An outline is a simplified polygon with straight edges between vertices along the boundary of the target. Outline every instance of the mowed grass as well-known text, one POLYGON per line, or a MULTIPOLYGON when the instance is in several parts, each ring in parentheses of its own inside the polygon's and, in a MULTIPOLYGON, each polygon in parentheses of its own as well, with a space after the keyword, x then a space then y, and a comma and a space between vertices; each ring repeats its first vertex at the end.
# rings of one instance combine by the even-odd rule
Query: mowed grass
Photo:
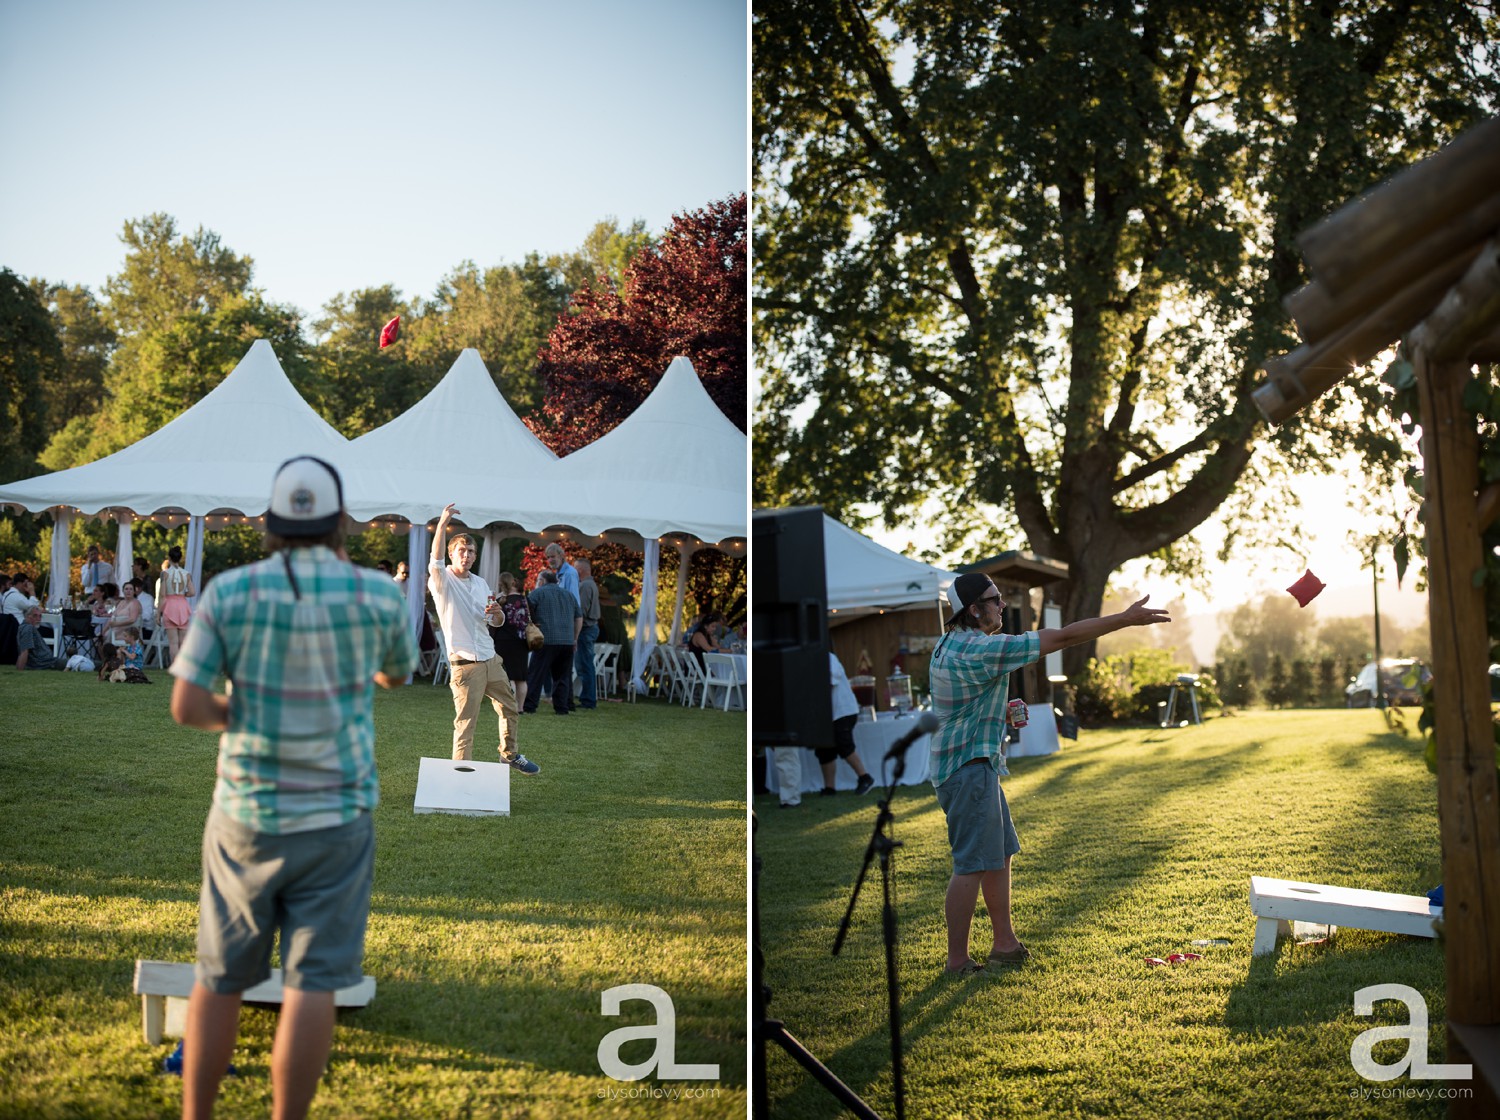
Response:
MULTIPOLYGON (((1464 1081, 1365 1082, 1350 1066, 1355 1036, 1372 1025, 1408 1022, 1401 1004, 1378 1003, 1374 1018, 1353 1016, 1354 991, 1377 982, 1407 984, 1425 995, 1431 1019, 1430 1060, 1443 1061, 1444 967, 1440 942, 1343 929, 1329 948, 1290 946, 1251 962, 1254 921, 1247 902, 1251 874, 1420 895, 1441 881, 1435 778, 1423 766, 1420 739, 1390 731, 1378 711, 1250 713, 1176 731, 1089 732, 1054 756, 1013 761, 1006 789, 1023 847, 1013 864, 1014 923, 1036 958, 1025 968, 958 981, 943 978, 943 896, 951 870, 943 816, 930 786, 902 787, 894 800, 900 979, 908 1117, 1317 1117, 1442 1115, 1444 1103, 1361 1094, 1448 1089, 1464 1081), (1216 937, 1232 941, 1190 964, 1155 968, 1144 963, 1216 937)), ((882 1115, 894 1116, 877 866, 865 880, 849 941, 836 959, 829 951, 875 820, 875 795, 806 798, 797 810, 779 810, 773 798, 757 798, 761 939, 772 1000, 768 1011, 882 1115)), ((774 1045, 767 1056, 773 1114, 786 1119, 840 1116, 832 1098, 774 1045)), ((989 922, 982 908, 971 938, 976 956, 988 952, 989 922)), ((1374 1049, 1378 1061, 1398 1062, 1407 1043, 1387 1040, 1374 1049)))
MULTIPOLYGON (((329 1068, 312 1110, 318 1117, 561 1117, 590 1113, 639 1116, 650 1103, 624 1094, 675 1089, 674 1117, 743 1116, 746 1108, 745 716, 644 702, 558 718, 547 709, 520 719, 520 748, 543 767, 539 777, 513 776, 511 818, 413 814, 418 758, 450 753, 452 710, 448 688, 419 684, 375 697, 382 800, 376 814, 377 864, 364 970, 378 981, 375 1000, 365 1009, 341 1012, 329 1068), (657 985, 675 1001, 678 1063, 717 1063, 718 1081, 617 1082, 601 1073, 596 1048, 609 1031, 656 1021, 648 1004, 628 1001, 619 1017, 601 1016, 601 992, 629 982, 657 985)), ((201 833, 214 782, 217 737, 174 726, 167 712, 170 676, 154 670, 152 686, 106 686, 87 674, 20 673, 0 668, 0 1087, 0 1117, 162 1117, 180 1108, 180 1080, 157 1072, 172 1043, 147 1047, 131 982, 135 959, 194 959, 201 833)), ((275 1011, 246 1007, 235 1062, 241 1076, 225 1081, 218 1116, 267 1116, 275 1011)), ((476 741, 476 759, 495 760, 496 724, 487 713, 476 741)), ((647 1060, 654 1044, 636 1039, 620 1051, 627 1063, 647 1060)))

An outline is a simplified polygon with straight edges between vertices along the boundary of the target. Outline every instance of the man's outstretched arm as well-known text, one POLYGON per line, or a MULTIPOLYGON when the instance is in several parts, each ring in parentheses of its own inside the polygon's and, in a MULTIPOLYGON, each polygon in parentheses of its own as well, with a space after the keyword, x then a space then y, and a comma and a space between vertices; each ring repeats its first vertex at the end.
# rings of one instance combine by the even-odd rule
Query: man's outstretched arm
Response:
POLYGON ((1171 621, 1165 609, 1147 607, 1148 595, 1117 614, 1077 621, 1061 628, 1040 630, 1040 652, 1043 656, 1071 646, 1079 645, 1128 627, 1153 625, 1171 621))

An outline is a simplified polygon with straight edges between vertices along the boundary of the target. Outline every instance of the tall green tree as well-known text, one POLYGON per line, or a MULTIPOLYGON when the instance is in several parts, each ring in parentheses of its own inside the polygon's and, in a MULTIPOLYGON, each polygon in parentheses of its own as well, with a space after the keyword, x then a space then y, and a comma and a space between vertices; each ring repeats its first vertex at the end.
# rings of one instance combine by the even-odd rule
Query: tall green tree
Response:
POLYGON ((540 406, 543 394, 536 372, 538 354, 567 302, 569 290, 560 267, 532 253, 519 265, 498 265, 480 270, 473 262, 464 262, 442 279, 432 300, 427 302, 411 327, 406 345, 412 360, 445 373, 463 349, 476 347, 510 407, 522 415, 540 406))
POLYGON ((617 218, 610 216, 594 225, 578 250, 547 259, 549 265, 560 272, 565 292, 572 292, 606 278, 617 290, 624 287, 629 266, 639 252, 654 243, 643 219, 637 219, 622 229, 617 218))
POLYGON ((35 473, 36 458, 46 441, 44 387, 56 377, 63 360, 62 348, 51 316, 41 298, 19 277, 9 269, 0 269, 0 478, 9 481, 35 473))
POLYGON ((55 376, 46 385, 43 437, 47 442, 74 417, 93 417, 104 400, 106 371, 117 340, 116 334, 105 321, 102 305, 86 286, 49 283, 41 278, 32 278, 29 285, 50 312, 61 346, 61 361, 55 376))
POLYGON ((322 316, 311 324, 318 341, 310 357, 311 369, 304 395, 310 404, 346 437, 355 438, 395 418, 416 402, 439 381, 443 371, 433 363, 412 358, 407 337, 399 337, 395 344, 383 350, 377 344, 383 325, 396 315, 410 316, 412 307, 391 284, 339 294, 325 304, 322 316))
POLYGON ((122 271, 105 282, 105 323, 119 338, 105 378, 105 402, 97 415, 73 417, 53 438, 41 459, 49 469, 60 469, 107 455, 154 431, 191 406, 227 376, 257 338, 269 340, 289 377, 300 386, 309 380, 298 312, 266 301, 261 291, 252 287, 253 261, 226 248, 216 234, 200 228, 191 235, 179 235, 173 218, 158 212, 138 221, 126 221, 121 239, 127 249, 122 271))
MULTIPOLYGON (((978 555, 1015 542, 1070 564, 1064 620, 1097 614, 1110 572, 1142 555, 1190 575, 1201 565, 1192 530, 1221 509, 1243 538, 1274 527, 1276 477, 1353 443, 1388 467, 1400 456, 1391 425, 1362 423, 1380 390, 1355 379, 1293 422, 1268 431, 1248 399, 1264 358, 1295 344, 1280 300, 1303 281, 1294 234, 1392 172, 1431 151, 1496 103, 1497 42, 1493 9, 1456 0, 1233 0, 1212 4, 1088 0, 879 5, 852 0, 765 0, 755 11, 756 339, 764 378, 755 430, 755 500, 767 504, 818 502, 850 520, 870 501, 890 523, 941 508, 943 544, 978 555)), ((1075 674, 1093 651, 1085 645, 1064 652, 1067 671, 1075 674)))

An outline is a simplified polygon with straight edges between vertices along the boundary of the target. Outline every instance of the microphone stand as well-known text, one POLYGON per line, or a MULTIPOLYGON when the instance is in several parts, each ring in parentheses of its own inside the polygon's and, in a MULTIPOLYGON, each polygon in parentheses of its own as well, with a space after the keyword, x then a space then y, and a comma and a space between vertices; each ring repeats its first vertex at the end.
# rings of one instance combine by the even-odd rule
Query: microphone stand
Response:
POLYGON ((884 942, 896 1120, 904 1120, 904 1081, 901 1036, 901 1019, 896 962, 897 936, 897 918, 892 896, 891 857, 894 849, 903 845, 891 837, 889 829, 894 820, 890 805, 905 770, 905 749, 896 754, 894 772, 884 800, 879 802, 879 810, 872 834, 864 854, 862 865, 832 948, 833 955, 838 955, 848 932, 862 883, 875 855, 879 855, 883 894, 882 925, 884 942))
MULTIPOLYGON (((773 994, 764 979, 764 956, 760 939, 759 887, 762 864, 759 854, 752 854, 752 968, 751 987, 753 995, 752 1114, 755 1120, 769 1120, 769 1102, 766 1066, 766 1048, 768 1043, 775 1043, 812 1075, 831 1095, 860 1120, 883 1120, 879 1115, 793 1036, 783 1021, 767 1017, 767 1006, 773 994)), ((758 820, 752 812, 752 844, 758 820)))

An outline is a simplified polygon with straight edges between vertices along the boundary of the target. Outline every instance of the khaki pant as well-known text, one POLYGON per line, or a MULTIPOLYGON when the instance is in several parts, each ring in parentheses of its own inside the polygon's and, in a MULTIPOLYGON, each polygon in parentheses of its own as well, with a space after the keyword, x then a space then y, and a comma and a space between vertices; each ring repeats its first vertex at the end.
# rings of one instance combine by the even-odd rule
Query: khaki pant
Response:
POLYGON ((499 752, 502 759, 514 759, 517 754, 516 740, 517 706, 513 685, 504 670, 502 660, 498 655, 485 662, 453 665, 450 686, 454 701, 455 713, 452 755, 454 759, 471 759, 475 725, 485 699, 489 698, 498 714, 500 739, 499 752))

